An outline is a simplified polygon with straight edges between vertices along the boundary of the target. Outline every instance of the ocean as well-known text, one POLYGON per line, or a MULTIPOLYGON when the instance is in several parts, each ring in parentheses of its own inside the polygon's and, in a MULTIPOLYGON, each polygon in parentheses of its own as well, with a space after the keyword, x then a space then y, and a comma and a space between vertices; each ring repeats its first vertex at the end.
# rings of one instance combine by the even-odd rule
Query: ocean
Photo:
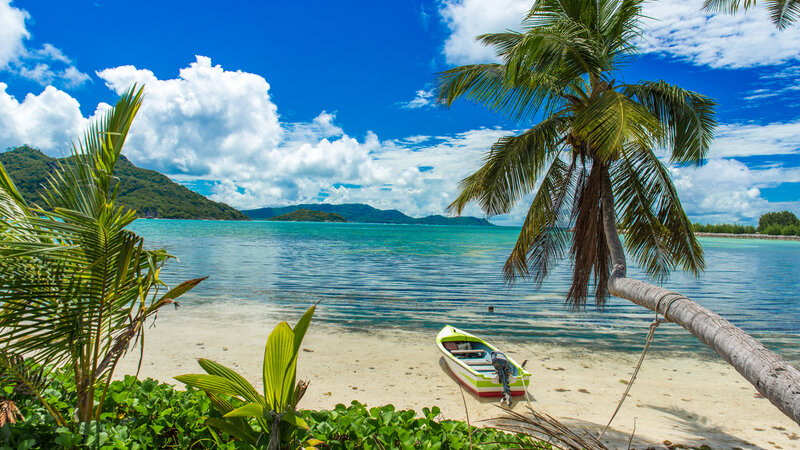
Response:
MULTIPOLYGON (((502 336, 511 340, 537 340, 549 344, 631 352, 641 349, 654 313, 623 299, 611 298, 602 311, 590 304, 585 311, 573 311, 564 305, 564 295, 570 283, 570 261, 564 260, 541 287, 522 279, 510 287, 503 282, 502 267, 517 237, 518 228, 454 226, 331 223, 137 220, 130 228, 144 237, 147 248, 163 248, 180 260, 168 262, 161 276, 170 284, 205 275, 210 278, 179 300, 183 308, 209 303, 226 308, 263 305, 292 324, 310 304, 323 300, 313 320, 357 330, 392 328, 430 333, 432 337, 446 323, 483 336, 502 336)), ((663 286, 687 295, 737 325, 792 362, 800 364, 800 242, 741 239, 701 238, 708 268, 699 278, 677 271, 663 286)), ((659 326, 651 352, 663 354, 693 354, 707 358, 714 354, 682 328, 671 323, 659 326)), ((632 266, 628 277, 647 279, 641 271, 632 266)))

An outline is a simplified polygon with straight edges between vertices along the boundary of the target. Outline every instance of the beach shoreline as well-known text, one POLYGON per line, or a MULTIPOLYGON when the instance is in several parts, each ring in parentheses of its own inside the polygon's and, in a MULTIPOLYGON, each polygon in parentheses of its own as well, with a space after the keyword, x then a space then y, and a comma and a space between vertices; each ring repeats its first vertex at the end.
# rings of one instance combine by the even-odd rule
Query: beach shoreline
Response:
MULTIPOLYGON (((708 445, 714 448, 790 448, 800 445, 800 428, 759 395, 753 387, 722 360, 707 360, 686 356, 667 356, 649 353, 628 398, 608 433, 613 445, 625 446, 635 425, 634 447, 664 446, 663 441, 690 446, 708 445)), ((299 407, 303 409, 330 409, 339 403, 347 405, 354 400, 372 406, 393 404, 400 409, 414 409, 419 413, 423 407, 440 406, 443 419, 465 420, 465 406, 459 385, 449 373, 434 343, 435 334, 387 328, 356 331, 313 321, 299 357, 298 378, 312 382, 299 407)), ((259 387, 265 341, 278 319, 267 307, 225 307, 209 304, 162 311, 154 327, 148 328, 140 378, 150 377, 181 386, 172 377, 181 374, 202 372, 195 358, 208 358, 227 365, 259 387)), ((527 368, 533 373, 530 399, 534 408, 567 423, 599 432, 604 427, 623 392, 640 354, 633 352, 595 351, 583 348, 532 342, 510 342, 498 336, 485 336, 519 362, 528 360, 527 368)), ((480 425, 502 413, 496 399, 479 398, 463 390, 472 424, 480 425)), ((139 351, 136 347, 120 362, 115 378, 136 373, 139 351)), ((520 396, 513 410, 524 411, 526 402, 520 396)), ((285 317, 292 324, 300 317, 285 317)))

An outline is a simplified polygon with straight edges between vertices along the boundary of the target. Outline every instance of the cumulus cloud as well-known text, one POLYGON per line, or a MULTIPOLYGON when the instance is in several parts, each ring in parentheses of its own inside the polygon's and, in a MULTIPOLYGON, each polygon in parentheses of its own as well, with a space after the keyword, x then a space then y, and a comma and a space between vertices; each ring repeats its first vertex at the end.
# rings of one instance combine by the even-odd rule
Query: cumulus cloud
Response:
MULTIPOLYGON (((270 95, 270 86, 261 75, 223 69, 206 57, 198 56, 195 61, 179 71, 177 78, 160 79, 148 70, 125 65, 96 73, 116 94, 124 91, 133 83, 145 83, 145 101, 130 133, 124 152, 135 164, 160 171, 180 182, 211 185, 211 198, 243 209, 303 202, 360 202, 386 209, 398 209, 414 216, 443 213, 458 193, 458 182, 479 167, 486 152, 499 137, 520 131, 495 128, 482 128, 443 136, 410 136, 402 139, 382 140, 373 132, 360 139, 347 134, 332 112, 323 111, 309 122, 283 122, 270 95)), ((684 206, 695 219, 713 221, 752 220, 762 212, 780 207, 766 201, 760 189, 800 180, 800 169, 777 166, 754 168, 730 158, 734 156, 797 154, 800 140, 800 121, 765 125, 731 124, 721 126, 708 164, 699 168, 672 168, 684 206)), ((21 102, 6 92, 7 85, 0 83, 0 145, 5 147, 27 143, 56 156, 68 152, 68 141, 77 138, 90 119, 82 117, 76 100, 65 92, 50 86, 37 95, 29 94, 21 102)), ((520 224, 531 200, 527 198, 507 216, 494 218, 497 224, 520 224)), ((481 216, 479 208, 473 204, 464 214, 481 216)), ((109 105, 99 104, 95 116, 109 105)))
MULTIPOLYGON (((702 0, 659 0, 645 3, 643 14, 648 17, 642 24, 643 36, 640 49, 646 53, 660 54, 715 68, 738 68, 782 64, 797 61, 800 54, 800 27, 792 27, 780 32, 773 27, 764 8, 757 8, 742 14, 733 15, 708 13, 701 10, 702 0)), ((439 13, 451 32, 445 42, 444 53, 448 63, 456 65, 492 61, 496 59, 492 50, 475 41, 477 35, 519 28, 522 17, 533 4, 528 0, 503 0, 491 3, 480 0, 446 0, 441 3, 439 13)))
POLYGON ((11 6, 10 0, 0 0, 0 70, 5 70, 43 85, 59 84, 65 87, 77 87, 90 80, 89 76, 76 68, 71 60, 53 45, 46 43, 39 49, 28 48, 24 42, 32 36, 24 24, 31 16, 25 11, 11 6))
POLYGON ((497 0, 490 2, 482 0, 446 0, 441 3, 439 12, 444 22, 451 32, 444 45, 444 53, 448 64, 459 65, 480 62, 489 62, 497 59, 492 48, 483 45, 475 40, 476 36, 487 33, 501 32, 507 29, 519 29, 524 14, 531 8, 533 2, 529 0, 497 0))
MULTIPOLYGON (((46 87, 39 95, 29 94, 21 102, 6 92, 7 84, 0 82, 0 149, 25 144, 37 147, 54 156, 62 156, 69 153, 69 145, 75 137, 79 135, 90 119, 84 118, 80 111, 78 102, 68 94, 51 86, 46 87)), ((102 103, 98 108, 103 109, 102 103)))
POLYGON ((758 169, 749 167, 743 163, 734 159, 715 159, 698 168, 672 168, 673 180, 687 214, 694 220, 706 223, 755 222, 762 213, 782 209, 800 209, 800 199, 794 202, 776 203, 768 202, 761 194, 760 189, 777 186, 784 182, 800 182, 800 168, 792 168, 774 167, 758 169))

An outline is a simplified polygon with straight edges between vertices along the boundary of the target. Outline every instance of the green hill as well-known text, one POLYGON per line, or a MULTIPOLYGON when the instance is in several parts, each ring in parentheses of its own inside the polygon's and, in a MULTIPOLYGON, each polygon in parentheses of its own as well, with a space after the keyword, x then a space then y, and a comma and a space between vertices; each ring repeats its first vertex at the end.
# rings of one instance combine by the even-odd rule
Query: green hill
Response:
MULTIPOLYGON (((212 201, 180 184, 174 182, 164 175, 152 170, 138 168, 121 155, 114 173, 120 180, 118 200, 120 204, 137 211, 143 217, 190 219, 247 220, 247 216, 226 204, 212 201)), ((46 155, 34 148, 22 146, 0 153, 0 161, 24 197, 27 201, 41 204, 41 187, 59 160, 46 155)))
POLYGON ((336 213, 328 213, 320 211, 316 211, 307 209, 299 209, 292 212, 278 216, 273 217, 267 220, 274 221, 291 221, 314 222, 347 222, 347 219, 336 213))
POLYGON ((428 216, 421 218, 412 218, 396 210, 380 210, 365 204, 303 204, 283 207, 271 207, 241 211, 253 220, 267 220, 302 209, 337 214, 350 222, 363 223, 414 224, 457 225, 492 226, 487 220, 473 217, 466 217, 450 218, 439 215, 428 216))

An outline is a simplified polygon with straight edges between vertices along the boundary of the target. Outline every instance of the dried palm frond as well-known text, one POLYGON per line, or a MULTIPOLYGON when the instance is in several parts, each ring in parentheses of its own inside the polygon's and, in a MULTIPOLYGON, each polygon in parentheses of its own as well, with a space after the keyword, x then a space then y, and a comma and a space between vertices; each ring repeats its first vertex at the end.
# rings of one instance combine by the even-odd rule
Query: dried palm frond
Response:
POLYGON ((587 431, 572 429, 551 416, 540 413, 529 407, 527 414, 519 413, 503 407, 499 407, 505 414, 492 420, 494 427, 514 433, 522 433, 547 442, 557 448, 568 450, 606 450, 609 448, 587 431))
POLYGON ((21 413, 15 402, 11 400, 0 400, 0 427, 4 426, 7 423, 11 424, 15 424, 17 419, 24 420, 24 418, 21 413))

